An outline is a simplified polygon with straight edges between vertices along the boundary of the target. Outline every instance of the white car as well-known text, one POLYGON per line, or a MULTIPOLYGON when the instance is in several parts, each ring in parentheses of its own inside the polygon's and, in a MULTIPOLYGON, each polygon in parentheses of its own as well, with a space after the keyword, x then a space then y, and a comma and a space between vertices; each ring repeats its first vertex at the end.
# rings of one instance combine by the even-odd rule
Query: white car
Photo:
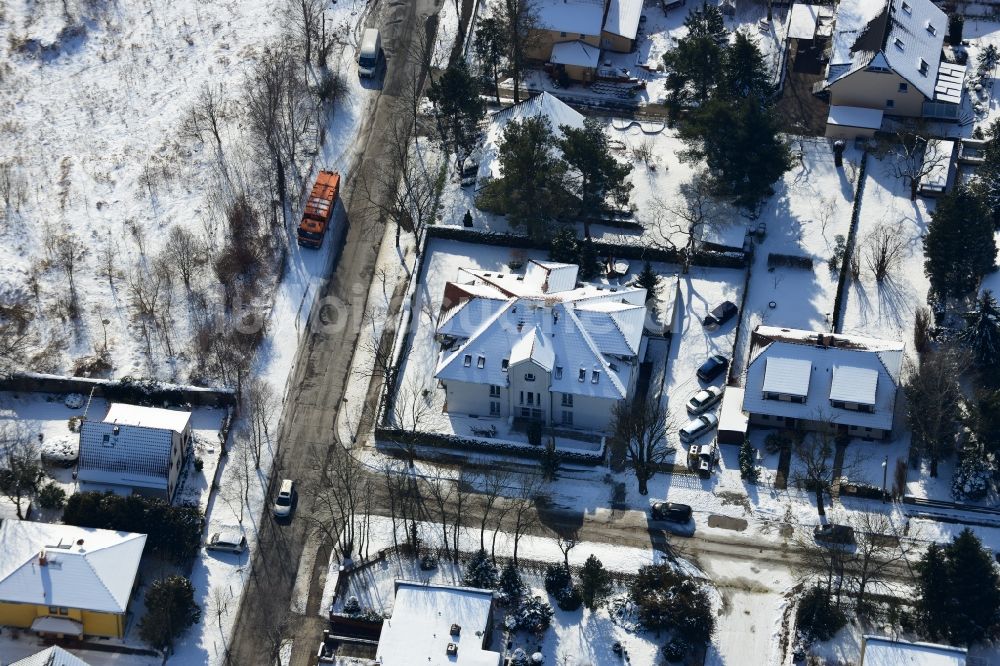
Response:
POLYGON ((713 414, 703 414, 692 420, 680 430, 679 435, 682 442, 690 442, 718 426, 718 417, 713 414))
POLYGON ((705 389, 698 391, 695 395, 691 397, 686 406, 689 413, 693 415, 701 414, 716 404, 722 399, 724 388, 715 386, 710 386, 705 389))
POLYGON ((206 545, 206 550, 228 552, 240 554, 245 550, 247 545, 246 538, 238 532, 227 532, 213 533, 206 545))

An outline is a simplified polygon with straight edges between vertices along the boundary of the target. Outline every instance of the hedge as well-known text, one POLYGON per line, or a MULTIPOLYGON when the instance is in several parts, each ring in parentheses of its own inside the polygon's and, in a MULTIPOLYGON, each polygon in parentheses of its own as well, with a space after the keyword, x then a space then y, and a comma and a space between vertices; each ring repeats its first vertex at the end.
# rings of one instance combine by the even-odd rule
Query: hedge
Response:
POLYGON ((813 261, 811 257, 774 253, 769 253, 767 263, 769 268, 780 266, 812 270, 813 266, 813 261))
MULTIPOLYGON (((509 454, 530 458, 539 459, 545 451, 545 447, 520 446, 512 443, 495 440, 467 438, 439 433, 427 432, 413 432, 395 428, 376 428, 375 435, 377 440, 382 440, 405 446, 409 444, 445 448, 454 450, 509 454)), ((589 453, 559 449, 563 462, 573 462, 592 465, 602 464, 604 451, 589 453)))

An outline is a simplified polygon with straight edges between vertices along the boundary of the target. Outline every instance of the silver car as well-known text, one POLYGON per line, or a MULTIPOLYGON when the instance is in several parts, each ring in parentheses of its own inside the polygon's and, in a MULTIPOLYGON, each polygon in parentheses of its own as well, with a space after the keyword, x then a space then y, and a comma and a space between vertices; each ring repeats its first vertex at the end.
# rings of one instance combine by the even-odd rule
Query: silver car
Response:
POLYGON ((690 442, 718 426, 718 417, 714 414, 703 414, 692 420, 680 430, 679 435, 682 442, 690 442))
POLYGON ((219 532, 211 535, 206 545, 206 550, 226 552, 240 554, 244 552, 247 546, 246 537, 237 532, 219 532))
POLYGON ((691 397, 686 406, 689 413, 693 415, 701 414, 716 404, 722 399, 724 388, 716 386, 710 386, 705 389, 698 391, 695 395, 691 397))

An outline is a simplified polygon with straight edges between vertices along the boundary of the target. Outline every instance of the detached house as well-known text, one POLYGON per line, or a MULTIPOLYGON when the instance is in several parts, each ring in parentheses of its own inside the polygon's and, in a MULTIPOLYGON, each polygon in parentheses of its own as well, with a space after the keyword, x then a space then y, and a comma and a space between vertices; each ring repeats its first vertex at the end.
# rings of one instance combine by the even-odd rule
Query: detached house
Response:
POLYGON ((881 124, 882 115, 947 119, 957 119, 965 70, 965 66, 948 63, 942 57, 944 36, 948 26, 946 15, 929 0, 841 0, 837 8, 825 80, 818 84, 820 90, 828 92, 831 104, 831 119, 828 125, 828 136, 872 134, 881 124))
POLYGON ((104 486, 119 486, 172 501, 176 490, 188 447, 191 442, 192 432, 189 412, 114 403, 110 408, 103 421, 83 421, 80 431, 79 480, 104 486))
POLYGON ((759 325, 755 328, 751 340, 750 360, 747 368, 742 405, 751 423, 782 428, 818 430, 826 428, 855 437, 882 439, 891 433, 903 357, 903 343, 837 334, 818 333, 759 325))
POLYGON ((577 265, 531 260, 523 274, 462 269, 458 280, 446 284, 441 318, 436 334, 441 350, 435 376, 446 388, 448 412, 486 417, 531 419, 551 424, 594 430, 607 429, 614 405, 633 396, 638 373, 638 364, 645 354, 646 289, 577 284, 577 265))

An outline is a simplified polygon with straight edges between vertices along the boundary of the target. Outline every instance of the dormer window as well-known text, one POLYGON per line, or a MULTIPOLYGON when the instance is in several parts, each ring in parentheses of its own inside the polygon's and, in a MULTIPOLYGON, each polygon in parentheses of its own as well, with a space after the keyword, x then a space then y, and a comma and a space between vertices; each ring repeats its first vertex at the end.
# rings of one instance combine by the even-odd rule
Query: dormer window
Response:
POLYGON ((895 47, 901 51, 905 50, 904 49, 904 44, 902 40, 898 38, 894 38, 894 43, 895 47))
POLYGON ((556 366, 555 371, 555 378, 558 379, 562 379, 563 373, 563 367, 561 366, 556 366))
POLYGON ((618 365, 612 362, 608 364, 611 370, 616 372, 619 370, 618 365))
POLYGON ((599 371, 595 370, 592 372, 591 379, 591 383, 596 384, 599 382, 600 375, 599 371))
POLYGON ((586 371, 584 368, 580 368, 579 372, 578 381, 580 382, 584 382, 586 378, 586 371))
POLYGON ((936 35, 937 31, 936 27, 929 21, 928 21, 926 25, 927 32, 932 36, 936 35))
POLYGON ((471 367, 472 360, 472 356, 470 354, 466 354, 464 357, 463 362, 463 367, 471 367))
POLYGON ((485 356, 481 355, 479 355, 477 361, 477 368, 482 369, 485 367, 485 356))
POLYGON ((919 58, 919 65, 918 69, 920 74, 926 76, 928 73, 929 65, 923 58, 919 58))
POLYGON ((534 382, 535 380, 535 375, 532 373, 526 373, 524 376, 524 380, 527 382, 534 382))
POLYGON ((908 14, 912 14, 912 8, 910 4, 904 1, 901 5, 903 11, 908 14))
POLYGON ((508 371, 509 363, 509 359, 504 358, 506 359, 502 359, 501 364, 501 368, 502 372, 506 372, 508 371))

